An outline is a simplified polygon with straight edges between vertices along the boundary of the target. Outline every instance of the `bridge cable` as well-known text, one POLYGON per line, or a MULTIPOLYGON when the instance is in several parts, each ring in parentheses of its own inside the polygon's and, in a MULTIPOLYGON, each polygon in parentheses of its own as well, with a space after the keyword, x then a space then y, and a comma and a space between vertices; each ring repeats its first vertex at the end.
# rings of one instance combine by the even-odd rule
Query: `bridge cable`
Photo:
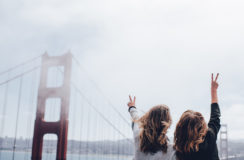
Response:
POLYGON ((42 56, 43 55, 38 55, 40 56, 35 57, 24 62, 15 66, 4 71, 0 72, 0 76, 9 72, 20 67, 25 65, 36 60, 42 56))
MULTIPOLYGON (((6 86, 4 93, 4 95, 3 107, 2 116, 1 125, 0 134, 1 134, 4 132, 5 124, 5 119, 7 104, 8 97, 9 83, 7 83, 6 86)), ((3 139, 2 140, 0 143, 0 147, 2 150, 2 144, 4 140, 5 139, 3 139)), ((1 153, 2 153, 0 150, 0 160, 1 158, 1 153)), ((3 136, 2 134, 1 137, 2 135, 2 138, 3 138, 3 136)), ((8 75, 9 77, 9 74, 8 75)))
POLYGON ((81 71, 82 70, 86 73, 88 77, 91 82, 100 93, 107 101, 108 103, 115 111, 120 116, 123 121, 125 121, 125 122, 130 128, 130 124, 126 119, 117 109, 112 103, 110 100, 104 93, 100 88, 95 82, 96 81, 92 80, 88 73, 86 72, 84 68, 78 60, 72 55, 72 57, 79 67, 81 71))
MULTIPOLYGON (((101 116, 102 119, 106 121, 104 122, 106 122, 116 131, 128 141, 132 144, 134 143, 126 137, 123 133, 108 120, 102 113, 98 110, 97 109, 89 100, 80 90, 75 84, 75 83, 71 81, 71 84, 83 98, 94 110, 99 116, 101 116)), ((86 156, 86 160, 88 157, 88 153, 89 145, 88 143, 89 129, 87 129, 87 136, 86 151, 87 151, 86 156)), ((90 115, 89 111, 90 111, 89 109, 87 114, 88 116, 88 123, 90 122, 90 118, 89 113, 90 115)), ((59 70, 60 72, 64 72, 60 69, 59 70)))
MULTIPOLYGON (((79 160, 81 160, 81 149, 82 139, 81 141, 82 138, 83 133, 82 135, 83 132, 82 131, 83 126, 82 128, 83 124, 82 126, 83 122, 83 117, 85 116, 81 116, 80 119, 80 125, 81 123, 80 128, 80 137, 79 150, 79 160)), ((84 105, 82 100, 81 102, 81 106, 80 109, 82 114, 83 112, 84 108, 83 110, 84 105)))
MULTIPOLYGON (((74 88, 76 88, 77 91, 87 102, 96 112, 97 114, 98 112, 98 116, 99 114, 102 118, 103 119, 114 129, 122 136, 127 140, 133 144, 133 142, 126 137, 123 133, 108 120, 102 113, 98 110, 97 109, 89 100, 81 91, 75 84, 72 80, 71 82, 71 86, 72 84, 74 88)), ((64 72, 63 71, 59 69, 60 72, 64 72)))
MULTIPOLYGON (((88 125, 86 139, 87 137, 86 142, 86 160, 88 160, 88 156, 89 146, 89 141, 88 143, 89 139, 89 134, 90 136, 89 132, 90 130, 89 126, 90 120, 90 107, 88 107, 87 116, 88 114, 88 124, 87 122, 88 125)), ((79 93, 79 92, 78 91, 78 93, 79 93)))
MULTIPOLYGON (((29 114, 27 120, 27 126, 26 131, 27 135, 26 139, 27 137, 26 143, 25 158, 23 159, 27 160, 29 159, 28 156, 28 150, 30 147, 30 143, 31 135, 30 131, 33 115, 34 108, 33 105, 34 107, 35 94, 35 90, 36 74, 34 74, 31 78, 31 83, 29 101, 28 112, 29 114)), ((35 71, 34 73, 36 73, 35 71)))
MULTIPOLYGON (((75 144, 75 137, 74 139, 75 135, 76 121, 76 116, 77 110, 76 112, 77 106, 77 93, 76 91, 73 99, 74 103, 73 101, 74 110, 74 114, 72 118, 73 118, 73 120, 72 131, 73 131, 71 136, 72 140, 71 145, 71 154, 75 153, 74 152, 75 144)), ((71 156, 71 160, 73 160, 73 156, 71 156)))
POLYGON ((83 97, 92 108, 98 115, 100 115, 103 120, 104 120, 115 130, 122 136, 127 140, 133 144, 133 142, 131 140, 127 139, 127 137, 116 127, 98 110, 88 99, 75 85, 73 82, 72 85, 76 88, 77 88, 78 93, 83 97))
POLYGON ((9 79, 2 82, 0 82, 0 86, 1 86, 8 83, 9 82, 10 82, 23 76, 34 71, 34 70, 38 70, 36 69, 40 68, 40 66, 37 66, 33 68, 21 73, 22 74, 19 74, 9 79))
POLYGON ((17 114, 15 128, 15 133, 14 142, 13 149, 12 160, 16 159, 15 158, 16 143, 17 131, 18 129, 19 115, 21 103, 21 97, 22 93, 21 95, 22 89, 22 83, 23 77, 21 77, 20 80, 19 92, 18 99, 17 110, 17 114))

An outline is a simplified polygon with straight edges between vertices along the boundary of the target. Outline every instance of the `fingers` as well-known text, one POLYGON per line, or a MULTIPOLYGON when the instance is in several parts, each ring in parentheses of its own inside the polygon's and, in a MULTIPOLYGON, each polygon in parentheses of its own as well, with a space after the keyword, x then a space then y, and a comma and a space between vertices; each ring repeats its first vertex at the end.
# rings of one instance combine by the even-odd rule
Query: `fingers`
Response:
POLYGON ((215 83, 217 81, 219 74, 218 72, 217 75, 215 79, 215 83))
POLYGON ((216 82, 219 76, 219 74, 218 72, 216 76, 214 81, 213 76, 214 78, 213 72, 211 76, 212 82, 216 82))
POLYGON ((134 102, 134 104, 136 100, 136 96, 135 95, 133 101, 131 95, 129 95, 130 102, 134 102))

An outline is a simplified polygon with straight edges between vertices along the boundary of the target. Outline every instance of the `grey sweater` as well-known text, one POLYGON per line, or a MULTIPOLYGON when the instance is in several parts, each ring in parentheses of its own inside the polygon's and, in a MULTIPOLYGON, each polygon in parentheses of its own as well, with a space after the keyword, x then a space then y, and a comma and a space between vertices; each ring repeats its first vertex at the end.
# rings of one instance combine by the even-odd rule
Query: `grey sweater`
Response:
POLYGON ((129 109, 129 112, 132 118, 133 123, 132 127, 133 133, 134 138, 135 150, 134 160, 176 160, 175 156, 175 152, 172 145, 168 145, 167 153, 163 153, 162 151, 158 151, 157 153, 153 154, 146 154, 140 151, 139 142, 139 138, 140 130, 139 125, 140 124, 136 123, 133 122, 139 118, 138 113, 136 108, 133 107, 129 109))

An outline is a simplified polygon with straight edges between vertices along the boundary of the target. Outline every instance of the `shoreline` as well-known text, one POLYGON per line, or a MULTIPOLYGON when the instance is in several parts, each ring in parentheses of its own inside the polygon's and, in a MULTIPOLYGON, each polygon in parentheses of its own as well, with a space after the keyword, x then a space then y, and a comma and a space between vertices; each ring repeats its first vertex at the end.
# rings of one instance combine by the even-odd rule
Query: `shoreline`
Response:
MULTIPOLYGON (((85 154, 71 153, 67 153, 67 156, 71 155, 74 156, 84 156, 82 157, 89 156, 96 156, 111 157, 115 157, 120 156, 122 158, 129 158, 134 156, 132 155, 126 155, 110 154, 85 154)), ((27 153, 31 154, 31 152, 29 151, 15 151, 15 153, 27 153)), ((14 151, 8 150, 0 150, 0 152, 7 152, 11 153, 14 151)), ((53 152, 47 153, 44 152, 43 154, 57 154, 53 152)))

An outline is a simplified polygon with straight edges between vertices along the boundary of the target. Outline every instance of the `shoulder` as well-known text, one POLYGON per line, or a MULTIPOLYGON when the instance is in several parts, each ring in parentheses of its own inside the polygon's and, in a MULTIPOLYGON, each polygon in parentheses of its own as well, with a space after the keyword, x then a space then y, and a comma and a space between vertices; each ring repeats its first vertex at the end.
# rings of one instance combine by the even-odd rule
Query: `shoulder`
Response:
POLYGON ((205 137, 204 142, 200 144, 200 150, 205 150, 211 148, 213 145, 214 144, 216 143, 216 140, 214 131, 210 128, 209 128, 205 137))
POLYGON ((216 135, 213 129, 212 128, 208 128, 208 130, 206 136, 207 139, 212 141, 216 141, 216 135))
POLYGON ((175 160, 176 159, 175 156, 175 151, 173 147, 173 144, 168 144, 168 148, 166 153, 163 154, 166 154, 168 159, 171 160, 175 160))
POLYGON ((175 151, 173 147, 173 144, 169 143, 168 146, 167 152, 174 152, 175 151))

